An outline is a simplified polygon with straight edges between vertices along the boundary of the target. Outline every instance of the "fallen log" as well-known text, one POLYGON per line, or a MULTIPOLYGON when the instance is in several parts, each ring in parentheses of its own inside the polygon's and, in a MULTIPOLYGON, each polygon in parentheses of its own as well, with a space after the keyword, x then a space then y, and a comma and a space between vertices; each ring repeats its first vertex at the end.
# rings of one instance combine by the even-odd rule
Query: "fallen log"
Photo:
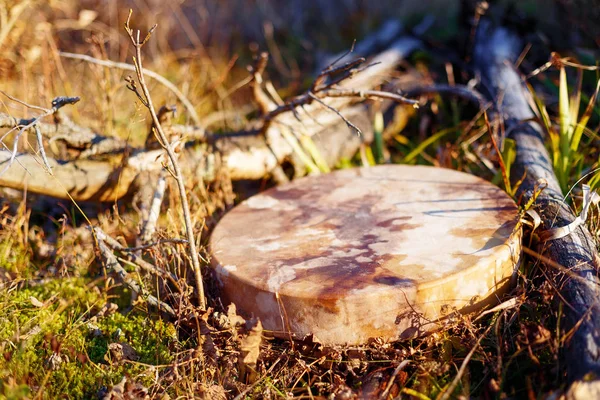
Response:
MULTIPOLYGON (((277 115, 269 123, 265 130, 252 135, 238 134, 212 135, 200 127, 186 126, 166 127, 167 133, 180 138, 185 142, 181 157, 182 168, 197 174, 205 174, 207 164, 211 164, 213 150, 220 153, 221 166, 232 180, 258 180, 268 176, 280 165, 293 157, 294 149, 285 137, 299 137, 303 135, 313 138, 327 163, 332 167, 342 157, 348 157, 355 153, 363 141, 368 142, 371 137, 371 122, 367 107, 358 103, 364 100, 365 96, 327 98, 327 106, 320 100, 277 115), (361 130, 364 136, 361 140, 354 131, 348 128, 348 123, 361 130), (340 110, 340 114, 333 112, 332 108, 340 110)), ((48 160, 54 177, 50 176, 38 157, 28 153, 18 154, 11 165, 0 177, 0 186, 22 190, 26 187, 31 192, 66 199, 70 197, 78 201, 114 201, 126 195, 138 174, 144 171, 157 171, 161 169, 161 150, 133 149, 126 147, 126 143, 107 139, 111 135, 96 133, 78 126, 66 119, 53 125, 40 123, 40 128, 46 137, 58 136, 69 144, 68 137, 93 138, 95 143, 105 142, 110 144, 106 153, 91 146, 77 143, 82 149, 80 155, 89 155, 95 158, 67 160, 48 160)), ((401 60, 420 45, 418 40, 410 38, 399 38, 387 49, 369 61, 369 67, 357 71, 335 87, 340 90, 351 90, 360 94, 382 85, 401 60)), ((11 161, 12 153, 0 151, 0 169, 11 161)), ((18 125, 18 119, 5 117, 3 127, 13 128, 18 125)))
MULTIPOLYGON (((501 27, 494 28, 488 23, 482 23, 476 38, 473 62, 476 70, 480 73, 482 85, 495 105, 495 110, 503 120, 508 137, 515 139, 517 154, 511 173, 513 183, 524 176, 524 180, 519 187, 517 193, 523 204, 530 200, 543 180, 547 185, 537 198, 533 207, 541 217, 541 226, 536 230, 541 232, 568 225, 577 218, 564 200, 558 181, 553 171, 552 162, 544 144, 544 132, 540 124, 534 120, 535 116, 527 101, 527 93, 520 76, 513 66, 522 48, 522 42, 513 32, 501 27)), ((547 265, 556 263, 569 270, 568 274, 549 269, 549 275, 560 292, 561 299, 566 303, 563 308, 564 320, 560 322, 561 336, 568 335, 561 353, 566 368, 568 384, 585 379, 600 377, 600 281, 598 277, 599 259, 596 243, 583 223, 567 236, 550 240, 541 235, 536 250, 541 256, 541 261, 547 265)))
MULTIPOLYGON (((49 175, 45 166, 39 157, 28 153, 18 154, 9 168, 0 177, 0 186, 63 199, 71 197, 77 201, 91 201, 110 202, 118 200, 129 193, 131 185, 139 174, 145 172, 158 173, 166 161, 163 150, 130 149, 122 148, 119 153, 100 159, 79 159, 64 161, 48 158, 53 176, 49 175)), ((274 140, 268 145, 263 136, 229 136, 225 135, 221 138, 215 137, 209 143, 214 149, 194 141, 187 142, 180 156, 182 167, 186 172, 208 181, 214 179, 212 173, 217 168, 224 168, 232 180, 257 180, 268 176, 275 167, 293 155, 291 147, 283 140, 274 140), (222 155, 221 165, 215 165, 214 150, 222 155)), ((356 152, 361 143, 361 139, 347 128, 346 123, 336 116, 338 121, 332 121, 324 128, 307 132, 317 145, 328 165, 333 166, 341 157, 349 157, 356 152)), ((371 121, 365 105, 356 105, 343 111, 343 116, 362 130, 364 142, 369 143, 372 139, 371 121)), ((0 168, 11 161, 11 152, 0 152, 0 168)))

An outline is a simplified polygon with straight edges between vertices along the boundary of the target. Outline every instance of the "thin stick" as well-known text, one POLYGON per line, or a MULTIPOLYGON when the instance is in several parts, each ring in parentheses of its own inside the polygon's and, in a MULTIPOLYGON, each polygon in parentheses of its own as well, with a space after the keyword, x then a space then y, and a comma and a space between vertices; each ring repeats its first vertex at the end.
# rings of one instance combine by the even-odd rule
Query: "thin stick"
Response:
MULTIPOLYGON (((136 36, 134 39, 134 33, 129 24, 132 13, 131 9, 126 24, 126 30, 130 38, 135 49, 134 65, 136 72, 145 100, 148 109, 150 113, 155 127, 154 132, 164 149, 167 153, 172 165, 175 179, 178 186, 183 215, 186 228, 186 233, 190 250, 193 268, 195 275, 196 284, 199 306, 202 310, 206 310, 206 303, 204 295, 204 290, 199 257, 194 236, 193 227, 189 205, 187 198, 183 174, 175 153, 163 129, 156 113, 148 87, 145 81, 141 50, 143 46, 149 39, 156 26, 150 29, 143 41, 140 41, 140 31, 136 31, 136 36)), ((130 88, 139 96, 141 96, 133 84, 130 80, 130 88)))
POLYGON ((396 377, 400 372, 403 369, 412 361, 409 360, 402 360, 396 368, 390 377, 387 384, 385 389, 382 393, 379 398, 385 400, 387 399, 393 383, 396 377))
POLYGON ((173 317, 177 316, 174 310, 167 304, 159 300, 154 296, 149 294, 142 288, 131 278, 105 243, 99 238, 97 238, 98 247, 106 263, 107 268, 114 271, 125 284, 130 287, 130 289, 136 293, 141 293, 148 303, 167 313, 173 317))
MULTIPOLYGON (((192 104, 180 90, 175 85, 165 78, 155 72, 145 68, 142 69, 144 74, 154 79, 174 93, 188 111, 192 120, 193 120, 196 125, 200 125, 201 121, 192 104)), ((136 67, 132 65, 125 63, 99 59, 86 55, 64 52, 58 52, 60 56, 65 58, 76 59, 88 62, 94 64, 111 68, 116 68, 136 72, 136 67)))
POLYGON ((490 104, 480 92, 465 85, 453 85, 453 86, 441 84, 418 87, 405 92, 405 97, 415 97, 423 95, 441 94, 445 94, 456 97, 463 98, 477 105, 481 109, 489 108, 490 104))
POLYGON ((168 243, 181 244, 188 244, 187 240, 175 239, 166 239, 160 240, 140 246, 134 247, 124 247, 117 241, 96 227, 94 230, 97 236, 101 237, 111 249, 127 253, 131 253, 151 248, 160 244, 168 243))
POLYGON ((372 99, 376 98, 393 100, 394 101, 413 105, 413 107, 418 108, 418 101, 410 99, 404 96, 394 93, 376 90, 339 89, 327 89, 319 92, 319 97, 357 97, 363 99, 372 99))
POLYGON ((349 128, 354 129, 355 133, 362 139, 364 138, 362 131, 355 125, 346 118, 337 110, 333 107, 325 103, 317 97, 312 94, 312 92, 308 92, 309 96, 311 97, 320 104, 330 110, 337 114, 340 118, 342 118, 349 128))
POLYGON ((484 120, 489 133, 494 148, 498 156, 499 166, 500 166, 503 179, 505 187, 505 189, 509 195, 512 195, 512 190, 511 185, 505 163, 502 157, 502 154, 499 148, 489 121, 488 117, 487 112, 484 112, 484 120))
POLYGON ((453 393, 460 380, 464 374, 470 360, 476 351, 479 347, 482 339, 487 335, 492 326, 491 324, 485 331, 478 339, 476 343, 466 356, 457 373, 457 374, 451 383, 439 398, 441 400, 448 400, 453 393))
MULTIPOLYGON (((147 219, 143 225, 140 242, 143 244, 147 244, 151 239, 154 234, 160 211, 166 187, 166 173, 163 168, 160 173, 148 215, 147 219)), ((140 246, 139 250, 142 250, 144 246, 140 246)))
POLYGON ((47 169, 50 175, 53 175, 51 167, 47 158, 43 144, 43 140, 41 131, 37 123, 36 125, 35 123, 34 128, 38 144, 38 150, 47 169))
POLYGON ((48 109, 43 107, 33 105, 26 103, 26 102, 12 96, 2 90, 0 90, 0 94, 1 93, 5 96, 11 100, 31 109, 35 109, 39 111, 46 112, 48 111, 48 109))
POLYGON ((596 288, 597 289, 599 285, 586 279, 575 273, 568 268, 545 256, 527 247, 523 246, 522 248, 523 252, 531 256, 536 258, 547 266, 551 267, 560 272, 563 273, 570 278, 578 281, 592 288, 596 288))
POLYGON ((284 104, 267 113, 264 118, 268 121, 285 112, 293 110, 299 106, 310 104, 314 101, 329 97, 333 98, 340 97, 352 97, 364 99, 368 99, 379 98, 392 100, 398 102, 410 104, 414 107, 418 107, 418 101, 407 98, 398 94, 383 91, 371 90, 343 89, 333 88, 335 89, 326 89, 314 92, 310 91, 302 95, 295 97, 284 104))
POLYGON ((256 101, 260 108, 263 120, 262 133, 266 132, 274 118, 283 113, 290 111, 299 119, 296 108, 311 104, 315 101, 341 115, 337 110, 321 101, 321 99, 328 98, 351 97, 362 99, 386 99, 414 105, 412 106, 418 109, 418 101, 410 99, 396 93, 374 90, 364 90, 340 87, 339 84, 352 78, 356 75, 379 63, 374 63, 364 66, 360 66, 365 62, 365 58, 359 58, 339 66, 330 65, 321 71, 312 84, 309 90, 304 93, 290 99, 278 106, 267 98, 260 85, 263 81, 262 74, 269 56, 263 52, 252 69, 254 96, 256 101))
MULTIPOLYGON (((48 109, 36 106, 32 106, 7 94, 1 90, 0 92, 10 99, 28 107, 44 111, 42 114, 29 120, 19 121, 26 124, 20 128, 13 142, 13 149, 11 152, 11 156, 6 166, 0 173, 1 176, 11 167, 15 160, 18 148, 18 142, 23 132, 36 127, 39 121, 47 116, 55 114, 58 110, 66 105, 77 103, 80 99, 79 97, 56 97, 52 102, 52 108, 48 109)), ((50 175, 53 175, 52 170, 43 149, 43 143, 41 140, 42 136, 38 127, 36 133, 38 144, 40 148, 43 161, 50 175)), ((0 140, 1 142, 8 133, 7 133, 0 140)), ((19 127, 18 124, 15 128, 19 127)))

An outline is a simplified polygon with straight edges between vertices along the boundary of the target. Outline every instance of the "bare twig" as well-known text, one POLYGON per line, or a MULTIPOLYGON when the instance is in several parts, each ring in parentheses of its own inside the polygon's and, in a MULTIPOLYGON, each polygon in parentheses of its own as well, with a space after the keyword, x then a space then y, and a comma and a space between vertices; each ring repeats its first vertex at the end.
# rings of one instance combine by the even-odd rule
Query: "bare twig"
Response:
POLYGON ((41 156, 45 166, 46 166, 50 174, 52 175, 52 171, 44 149, 43 142, 42 134, 38 124, 34 124, 34 128, 38 145, 38 150, 41 156))
POLYGON ((384 91, 374 90, 339 89, 330 89, 319 92, 317 97, 321 98, 330 97, 334 98, 337 97, 354 97, 362 99, 384 99, 391 100, 396 102, 409 104, 418 109, 418 100, 413 100, 399 94, 384 91))
POLYGON ((316 101, 323 106, 332 111, 342 118, 349 128, 353 130, 362 140, 363 138, 363 134, 361 130, 355 125, 342 115, 339 111, 325 103, 322 100, 315 96, 310 92, 308 92, 309 97, 316 101))
POLYGON ((409 360, 403 360, 395 369, 389 379, 385 389, 379 397, 381 399, 387 399, 391 389, 394 381, 401 370, 405 368, 411 361, 409 360))
MULTIPOLYGON (((80 152, 79 158, 84 158, 97 155, 123 152, 127 146, 127 142, 121 139, 110 136, 104 136, 96 133, 89 128, 80 126, 74 123, 65 114, 55 114, 53 123, 45 123, 40 120, 34 124, 33 129, 38 129, 42 137, 47 139, 51 142, 56 141, 62 141, 69 148, 80 152)), ((2 139, 9 133, 15 130, 31 124, 36 118, 26 119, 20 119, 4 113, 0 113, 0 128, 8 128, 10 131, 3 135, 2 139)), ((195 132, 195 128, 191 127, 188 129, 178 129, 187 132, 195 132)), ((203 136, 199 132, 196 136, 203 136)))
POLYGON ((311 91, 315 92, 321 89, 328 88, 342 81, 342 80, 350 78, 357 73, 357 68, 367 59, 360 57, 356 59, 339 66, 335 66, 336 61, 332 64, 322 70, 314 81, 311 87, 311 91))
POLYGON ((255 60, 254 65, 249 68, 252 78, 251 84, 254 99, 258 106, 261 114, 265 115, 272 111, 276 106, 264 91, 262 88, 263 80, 263 76, 262 76, 268 62, 268 53, 262 52, 255 60))
POLYGON ((136 248, 124 247, 116 240, 107 234, 99 227, 93 227, 93 233, 97 240, 101 241, 113 251, 117 251, 129 254, 131 261, 125 261, 137 267, 139 267, 153 274, 169 279, 180 292, 179 279, 176 275, 162 269, 146 261, 139 255, 135 254, 137 250, 142 250, 158 244, 169 242, 180 243, 187 243, 187 241, 178 241, 168 240, 159 241, 150 245, 144 246, 141 248, 136 248))
MULTIPOLYGON (((160 211, 166 187, 166 171, 161 170, 151 204, 147 219, 144 223, 140 237, 140 243, 147 244, 154 234, 160 211)), ((138 249, 141 250, 147 246, 139 246, 138 249)))
POLYGON ((442 400, 448 400, 452 395, 455 389, 466 370, 467 366, 475 352, 479 347, 482 340, 489 332, 493 325, 490 325, 478 339, 473 347, 464 359, 456 375, 450 384, 439 397, 442 400))
POLYGON ((280 114, 294 110, 298 107, 310 104, 314 101, 320 100, 329 97, 354 97, 362 99, 371 99, 376 98, 392 100, 401 103, 413 104, 413 107, 418 107, 418 101, 409 99, 396 93, 385 92, 378 90, 363 90, 349 89, 334 88, 330 89, 326 89, 315 92, 309 91, 299 96, 293 98, 264 116, 265 122, 268 122, 280 114))
MULTIPOLYGON (((195 124, 200 125, 201 121, 192 104, 187 98, 175 85, 165 78, 155 72, 148 69, 144 68, 142 73, 154 79, 170 90, 175 95, 188 111, 191 118, 195 124)), ((99 59, 86 55, 63 52, 58 52, 61 57, 81 60, 98 65, 110 68, 114 68, 136 72, 136 67, 130 64, 99 59)))
POLYGON ((154 296, 148 293, 129 276, 116 257, 102 239, 96 236, 100 252, 106 263, 106 267, 116 273, 119 277, 130 289, 136 293, 141 293, 148 303, 156 307, 160 310, 165 312, 175 318, 176 314, 172 307, 165 303, 159 300, 154 296))
POLYGON ((46 112, 47 108, 42 107, 29 104, 15 97, 10 95, 4 91, 0 90, 0 94, 1 93, 12 101, 13 101, 31 109, 35 109, 39 111, 46 112))
POLYGON ((1 125, 7 124, 12 125, 12 129, 5 133, 0 140, 1 142, 10 133, 15 129, 19 128, 17 133, 13 142, 13 148, 11 152, 11 156, 6 165, 0 173, 2 176, 14 162, 17 155, 18 146, 18 142, 23 132, 33 128, 35 131, 41 156, 48 173, 52 175, 52 170, 45 153, 43 146, 41 131, 37 125, 41 119, 54 114, 61 108, 66 105, 77 103, 81 99, 78 97, 67 97, 63 96, 55 98, 52 102, 52 106, 49 110, 41 107, 30 105, 9 95, 2 91, 0 92, 10 99, 15 101, 30 108, 43 111, 42 114, 34 118, 26 120, 18 120, 12 117, 6 118, 0 118, 1 125))
MULTIPOLYGON (((177 244, 186 244, 189 242, 187 240, 177 239, 165 239, 159 240, 140 246, 132 247, 128 247, 122 246, 119 242, 107 235, 103 233, 102 237, 106 244, 114 250, 117 250, 126 253, 131 253, 136 252, 142 250, 146 250, 159 245, 168 243, 177 244)), ((96 230, 96 234, 99 234, 100 231, 96 230)))
POLYGON ((547 70, 551 67, 554 66, 558 68, 562 66, 566 66, 578 68, 584 70, 595 71, 600 69, 598 66, 584 65, 570 61, 569 57, 562 58, 559 53, 553 52, 552 51, 549 61, 540 67, 536 69, 522 79, 525 81, 547 70))
POLYGON ((256 78, 264 68, 264 64, 267 58, 263 56, 261 65, 262 69, 254 68, 255 80, 254 86, 255 96, 264 115, 263 119, 264 123, 262 130, 265 132, 274 118, 283 113, 290 111, 296 113, 296 108, 311 104, 315 101, 333 110, 339 115, 341 114, 332 107, 320 101, 325 98, 351 97, 362 99, 385 99, 410 104, 417 109, 418 105, 418 100, 413 100, 399 94, 376 90, 363 90, 340 87, 337 85, 346 80, 350 79, 359 72, 376 64, 370 64, 364 67, 359 68, 364 62, 365 58, 359 58, 340 66, 335 67, 331 65, 324 69, 316 78, 308 91, 300 95, 290 99, 280 106, 275 106, 275 104, 259 100, 264 97, 259 86, 260 81, 256 78))
POLYGON ((195 276, 199 306, 202 310, 206 309, 203 283, 198 252, 197 252, 190 209, 186 194, 183 174, 175 153, 161 125, 154 107, 144 75, 141 50, 144 44, 148 41, 157 25, 150 29, 143 41, 140 41, 140 31, 135 31, 131 29, 129 24, 132 13, 131 9, 125 27, 135 49, 134 64, 138 80, 140 84, 142 92, 141 94, 134 86, 131 89, 135 92, 137 96, 143 99, 152 117, 155 128, 154 132, 157 136, 157 139, 167 153, 172 165, 174 176, 178 186, 180 198, 186 229, 186 233, 195 276))
POLYGON ((321 66, 330 65, 335 65, 341 62, 349 61, 351 54, 355 57, 360 56, 367 56, 383 49, 400 36, 404 29, 403 25, 396 19, 389 19, 389 20, 382 22, 378 30, 365 37, 359 42, 354 42, 349 50, 335 55, 327 56, 320 64, 321 66))
POLYGON ((474 89, 464 85, 449 85, 437 84, 435 85, 419 87, 406 91, 405 96, 408 97, 416 97, 424 95, 443 94, 465 99, 475 104, 481 109, 485 109, 489 107, 489 103, 481 93, 474 89))

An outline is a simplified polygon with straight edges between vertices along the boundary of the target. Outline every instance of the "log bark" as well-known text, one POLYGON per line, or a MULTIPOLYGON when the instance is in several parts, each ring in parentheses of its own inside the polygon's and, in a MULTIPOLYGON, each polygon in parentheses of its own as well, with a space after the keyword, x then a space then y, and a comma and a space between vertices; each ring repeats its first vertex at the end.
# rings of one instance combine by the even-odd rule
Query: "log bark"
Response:
MULTIPOLYGON (((494 28, 488 22, 480 26, 474 50, 474 66, 481 76, 483 86, 495 104, 497 113, 503 118, 508 136, 516 141, 517 154, 511 173, 511 180, 516 181, 526 174, 517 194, 522 197, 523 204, 531 198, 540 179, 547 181, 547 186, 541 193, 534 206, 542 221, 541 229, 546 230, 567 225, 576 218, 569 206, 565 202, 553 169, 551 160, 544 144, 544 132, 541 126, 533 120, 535 116, 527 101, 527 93, 520 76, 513 66, 522 48, 522 43, 516 35, 504 28, 494 28)), ((556 240, 540 240, 537 244, 537 252, 551 261, 557 263, 571 271, 568 275, 549 268, 549 275, 560 292, 560 296, 566 303, 563 308, 564 318, 560 325, 563 332, 571 335, 561 350, 569 384, 587 377, 600 378, 600 304, 598 300, 600 281, 598 277, 599 259, 596 244, 585 225, 580 225, 573 233, 556 240)))

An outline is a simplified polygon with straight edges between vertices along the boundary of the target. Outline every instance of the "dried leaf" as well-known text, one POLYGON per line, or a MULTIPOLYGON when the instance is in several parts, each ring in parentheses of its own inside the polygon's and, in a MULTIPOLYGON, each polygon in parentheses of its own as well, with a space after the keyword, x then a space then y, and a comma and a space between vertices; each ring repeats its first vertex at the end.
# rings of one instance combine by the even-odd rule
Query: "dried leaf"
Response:
POLYGON ((145 400, 150 398, 148 394, 148 389, 136 382, 131 381, 129 382, 127 381, 127 377, 124 376, 121 381, 121 382, 109 389, 98 394, 98 398, 101 398, 103 400, 145 400))
POLYGON ((239 339, 241 353, 239 361, 240 373, 240 379, 248 383, 252 383, 255 382, 258 376, 256 368, 260 351, 260 347, 262 340, 262 335, 263 329, 262 324, 258 318, 247 321, 246 327, 249 332, 239 339))
POLYGON ((139 358, 135 350, 132 346, 126 343, 119 343, 115 342, 108 345, 108 351, 104 358, 109 362, 114 362, 118 363, 125 360, 137 361, 139 358))
MULTIPOLYGON (((54 371, 60 368, 61 364, 65 361, 61 355, 55 352, 53 352, 50 356, 45 362, 45 366, 51 370, 54 371)), ((66 361, 68 362, 68 358, 66 361)))
POLYGON ((242 317, 237 314, 237 310, 235 304, 232 303, 228 306, 227 311, 227 319, 228 317, 230 327, 234 327, 242 325, 246 323, 246 320, 242 317))
POLYGON ((213 310, 209 309, 203 314, 199 320, 200 327, 200 331, 202 335, 202 348, 205 355, 210 363, 214 366, 219 356, 219 349, 215 344, 211 335, 213 330, 208 321, 209 316, 213 310))
POLYGON ((200 399, 213 400, 224 400, 228 399, 226 390, 220 385, 212 385, 208 386, 201 384, 199 388, 200 399))
POLYGON ((96 11, 84 9, 80 11, 78 21, 79 28, 84 28, 88 26, 90 24, 97 18, 98 14, 96 11))
POLYGON ((30 296, 30 300, 31 304, 35 307, 40 308, 44 307, 45 304, 33 296, 30 296))

